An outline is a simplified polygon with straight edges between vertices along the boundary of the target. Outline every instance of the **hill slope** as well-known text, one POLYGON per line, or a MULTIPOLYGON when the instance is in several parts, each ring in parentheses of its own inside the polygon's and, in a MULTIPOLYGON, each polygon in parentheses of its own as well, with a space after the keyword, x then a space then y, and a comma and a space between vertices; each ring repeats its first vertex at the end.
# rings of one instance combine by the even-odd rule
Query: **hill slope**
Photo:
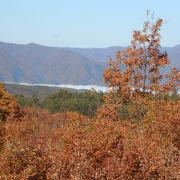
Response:
MULTIPOLYGON (((102 85, 103 83, 102 76, 108 57, 113 57, 116 51, 124 49, 125 47, 120 46, 104 48, 66 48, 50 47, 39 45, 32 43, 25 45, 14 44, 8 43, 0 42, 0 81, 17 83, 22 82, 28 83, 43 84, 65 84, 86 85, 91 84, 102 85)), ((175 66, 180 70, 180 45, 172 47, 164 47, 163 50, 166 50, 168 54, 171 61, 171 66, 175 66)))
POLYGON ((18 82, 37 83, 66 84, 102 84, 102 72, 104 68, 105 64, 97 62, 86 57, 70 51, 66 49, 62 48, 48 47, 35 44, 21 45, 6 43, 0 43, 0 81, 18 82))
MULTIPOLYGON (((88 58, 93 59, 99 62, 106 62, 109 56, 110 57, 114 57, 116 51, 125 49, 127 47, 117 46, 113 46, 115 47, 101 48, 66 48, 71 51, 82 55, 87 57, 88 58)), ((179 70, 180 68, 180 44, 173 47, 163 47, 162 50, 167 51, 171 64, 171 66, 176 66, 179 70)))

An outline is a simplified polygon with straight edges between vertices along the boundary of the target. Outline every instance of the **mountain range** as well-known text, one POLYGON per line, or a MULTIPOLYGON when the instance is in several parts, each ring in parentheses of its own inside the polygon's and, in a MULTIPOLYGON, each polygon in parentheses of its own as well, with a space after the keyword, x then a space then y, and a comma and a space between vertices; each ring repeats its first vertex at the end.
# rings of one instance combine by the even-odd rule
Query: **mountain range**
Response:
MULTIPOLYGON (((127 47, 117 46, 105 48, 71 48, 51 47, 40 45, 34 43, 26 44, 14 44, 10 43, 0 42, 0 81, 6 82, 21 83, 44 84, 65 84, 86 85, 90 84, 103 85, 103 79, 102 77, 103 71, 106 66, 108 57, 114 57, 115 52, 123 49, 127 47)), ((172 47, 163 47, 163 50, 167 51, 168 54, 171 61, 171 66, 175 66, 180 70, 180 45, 172 47)))

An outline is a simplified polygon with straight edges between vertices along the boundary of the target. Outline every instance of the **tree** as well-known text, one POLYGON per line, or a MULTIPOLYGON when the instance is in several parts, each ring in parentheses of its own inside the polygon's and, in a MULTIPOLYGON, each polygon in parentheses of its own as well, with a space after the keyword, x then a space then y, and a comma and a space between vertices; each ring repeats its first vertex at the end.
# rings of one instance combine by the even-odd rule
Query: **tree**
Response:
POLYGON ((167 94, 171 93, 175 91, 180 81, 180 75, 176 68, 173 68, 171 73, 167 74, 163 74, 161 69, 168 65, 169 61, 167 53, 161 51, 160 40, 161 38, 160 33, 160 29, 164 20, 158 19, 156 22, 150 21, 147 19, 144 24, 142 31, 133 31, 133 38, 129 47, 123 51, 119 51, 116 53, 116 57, 114 61, 111 58, 109 61, 109 66, 105 69, 104 74, 104 79, 107 84, 111 89, 104 97, 105 101, 105 105, 99 111, 99 115, 107 118, 118 119, 118 114, 123 108, 126 111, 134 111, 132 114, 140 119, 144 115, 147 101, 150 97, 152 98, 153 94, 156 96, 162 94, 167 94))
POLYGON ((7 92, 3 84, 1 82, 0 84, 0 121, 4 121, 6 120, 8 116, 10 116, 14 119, 15 118, 17 118, 21 116, 21 112, 17 102, 15 98, 7 92))

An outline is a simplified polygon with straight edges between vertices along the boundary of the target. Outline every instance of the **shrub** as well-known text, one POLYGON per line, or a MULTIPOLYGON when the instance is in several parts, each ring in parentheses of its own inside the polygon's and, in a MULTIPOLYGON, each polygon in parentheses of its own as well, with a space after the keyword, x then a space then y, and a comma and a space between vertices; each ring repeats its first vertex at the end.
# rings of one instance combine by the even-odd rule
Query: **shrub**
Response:
POLYGON ((20 109, 17 102, 15 98, 7 92, 3 84, 1 82, 0 84, 0 121, 4 121, 6 120, 8 116, 12 116, 10 117, 16 119, 17 117, 18 119, 21 114, 20 109))

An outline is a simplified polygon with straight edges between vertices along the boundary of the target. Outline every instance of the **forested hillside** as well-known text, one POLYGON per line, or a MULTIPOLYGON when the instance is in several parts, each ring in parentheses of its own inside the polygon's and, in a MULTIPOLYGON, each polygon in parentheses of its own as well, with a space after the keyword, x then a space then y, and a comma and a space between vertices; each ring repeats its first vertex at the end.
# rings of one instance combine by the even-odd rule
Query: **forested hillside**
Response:
POLYGON ((79 90, 67 88, 52 87, 44 86, 34 86, 26 85, 10 84, 5 84, 5 86, 7 90, 10 94, 17 95, 23 95, 25 97, 29 97, 36 96, 39 100, 40 98, 40 100, 45 98, 46 97, 51 94, 56 93, 61 90, 63 89, 68 91, 71 92, 82 92, 85 90, 79 90))
POLYGON ((32 43, 25 45, 6 43, 0 42, 0 81, 17 83, 20 82, 40 84, 74 84, 78 85, 97 84, 103 84, 102 77, 102 73, 106 63, 99 63, 79 54, 70 51, 64 48, 49 47, 45 46, 39 45, 32 43))
MULTIPOLYGON (((114 55, 116 51, 125 49, 128 47, 116 46, 118 47, 100 48, 67 48, 49 47, 31 43, 26 45, 15 44, 0 42, 0 81, 17 83, 21 82, 37 84, 65 84, 86 85, 91 84, 102 85, 104 84, 102 76, 103 70, 107 65, 107 60, 111 57, 115 57, 114 55)), ((165 47, 161 49, 167 51, 169 58, 171 62, 171 66, 174 66, 178 69, 180 69, 180 46, 179 45, 172 47, 165 47)), ((166 66, 164 70, 165 71, 169 70, 166 66)))

